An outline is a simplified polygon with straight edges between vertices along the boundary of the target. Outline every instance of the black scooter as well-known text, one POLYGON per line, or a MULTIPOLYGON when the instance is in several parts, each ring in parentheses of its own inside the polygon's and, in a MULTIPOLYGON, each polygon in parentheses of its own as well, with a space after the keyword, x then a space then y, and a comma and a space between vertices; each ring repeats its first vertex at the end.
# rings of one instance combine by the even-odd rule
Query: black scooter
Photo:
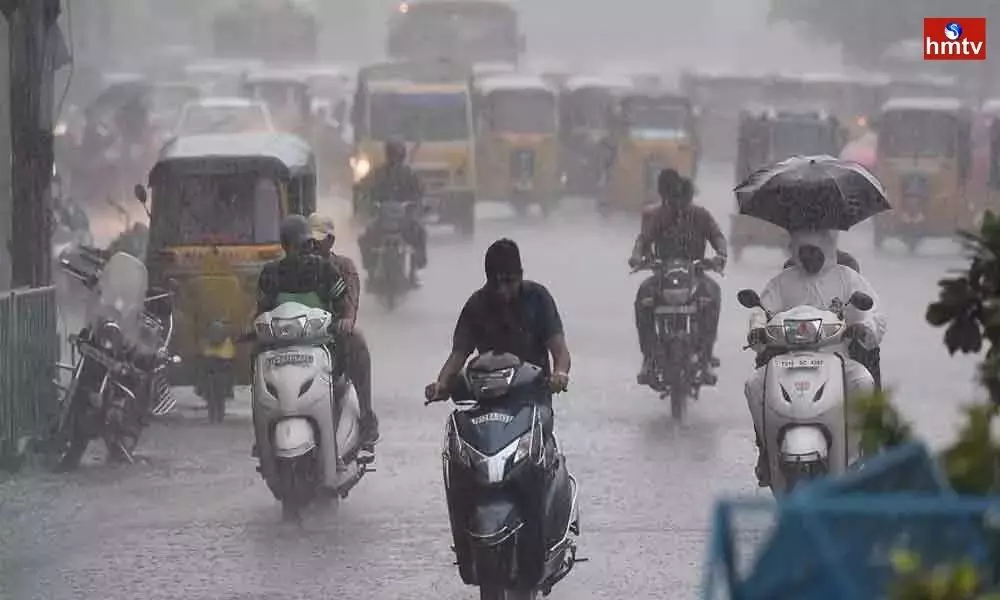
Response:
POLYGON ((555 584, 562 580, 578 561, 575 536, 579 535, 578 488, 576 480, 568 471, 552 431, 553 415, 550 407, 540 402, 548 396, 543 370, 510 354, 485 353, 472 359, 449 395, 460 408, 454 411, 446 424, 446 439, 443 454, 444 481, 457 562, 463 583, 480 587, 480 600, 534 600, 540 594, 547 596, 555 584))

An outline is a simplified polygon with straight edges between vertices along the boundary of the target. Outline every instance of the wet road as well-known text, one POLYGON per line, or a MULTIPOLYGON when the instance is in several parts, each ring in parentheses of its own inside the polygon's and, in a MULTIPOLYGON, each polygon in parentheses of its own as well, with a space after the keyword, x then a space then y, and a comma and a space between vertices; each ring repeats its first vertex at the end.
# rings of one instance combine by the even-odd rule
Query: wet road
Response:
MULTIPOLYGON (((552 592, 555 599, 696 598, 713 500, 719 493, 762 494, 752 480, 754 453, 742 387, 752 358, 739 350, 745 333, 745 311, 734 301, 737 289, 761 286, 784 259, 774 251, 747 251, 741 264, 731 265, 723 281, 725 300, 717 353, 722 360, 719 386, 705 391, 683 427, 670 422, 668 405, 634 383, 638 362, 631 305, 641 275, 629 276, 625 264, 636 226, 629 217, 601 222, 581 203, 554 222, 518 224, 510 219, 484 221, 471 246, 446 234, 433 240, 431 262, 422 289, 389 316, 368 300, 361 318, 374 354, 377 402, 383 430, 376 473, 370 474, 334 512, 308 516, 303 529, 281 524, 279 508, 257 476, 249 454, 251 436, 246 420, 212 428, 196 420, 155 425, 142 442, 143 465, 114 469, 91 463, 73 476, 32 475, 0 483, 0 599, 270 599, 358 598, 364 600, 474 598, 477 592, 461 585, 450 552, 439 456, 446 408, 423 408, 419 391, 436 373, 448 349, 452 327, 463 299, 482 282, 482 252, 494 238, 509 234, 521 244, 526 276, 547 284, 559 302, 574 360, 571 392, 557 399, 557 431, 581 485, 582 527, 580 554, 589 558, 552 592)), ((863 228, 843 238, 841 246, 856 254, 881 295, 891 320, 883 352, 883 374, 920 430, 936 442, 948 437, 957 415, 956 404, 973 393, 973 360, 947 357, 938 332, 923 324, 924 307, 936 294, 936 278, 962 262, 952 243, 929 244, 916 258, 895 247, 879 253, 871 249, 869 229, 863 228)), ((727 230, 730 205, 728 168, 703 174, 700 200, 713 209, 727 230)))

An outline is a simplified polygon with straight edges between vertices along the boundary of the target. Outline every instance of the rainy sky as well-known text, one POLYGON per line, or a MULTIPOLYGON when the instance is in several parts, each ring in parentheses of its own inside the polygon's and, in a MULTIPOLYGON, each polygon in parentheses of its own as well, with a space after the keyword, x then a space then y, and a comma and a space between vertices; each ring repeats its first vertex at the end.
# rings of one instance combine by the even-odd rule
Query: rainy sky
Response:
MULTIPOLYGON (((721 67, 739 69, 778 65, 789 70, 830 70, 840 65, 838 48, 804 38, 796 28, 786 23, 767 24, 768 0, 621 0, 613 2, 581 2, 569 0, 512 0, 519 10, 530 60, 564 62, 588 65, 595 63, 656 66, 662 72, 689 66, 721 67)), ((106 53, 109 61, 138 56, 151 38, 170 43, 199 43, 206 33, 198 30, 208 22, 204 11, 217 9, 228 0, 201 3, 190 0, 173 0, 169 2, 105 0, 114 6, 115 21, 104 26, 85 21, 84 4, 77 4, 75 16, 79 50, 86 48, 88 35, 93 38, 91 46, 106 53), (128 48, 128 52, 114 52, 109 38, 128 48)), ((324 22, 324 34, 321 44, 324 55, 350 60, 366 61, 380 59, 384 45, 385 21, 397 0, 329 0, 296 0, 305 5, 315 4, 324 22)))

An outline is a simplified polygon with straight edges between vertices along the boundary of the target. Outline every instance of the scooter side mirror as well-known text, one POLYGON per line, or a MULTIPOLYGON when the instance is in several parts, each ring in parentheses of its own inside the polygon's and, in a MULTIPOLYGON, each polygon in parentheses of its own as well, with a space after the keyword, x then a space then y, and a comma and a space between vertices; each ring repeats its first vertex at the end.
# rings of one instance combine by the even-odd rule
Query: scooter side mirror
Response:
POLYGON ((738 292, 737 297, 738 302, 744 307, 749 309, 756 308, 761 306, 761 301, 759 295, 754 290, 748 289, 744 289, 738 292))
POLYGON ((868 295, 860 291, 856 291, 851 296, 849 300, 849 304, 862 311, 868 311, 873 307, 874 303, 873 299, 868 295))
POLYGON ((146 188, 140 184, 136 184, 133 189, 134 195, 139 202, 144 205, 147 203, 148 199, 146 188))

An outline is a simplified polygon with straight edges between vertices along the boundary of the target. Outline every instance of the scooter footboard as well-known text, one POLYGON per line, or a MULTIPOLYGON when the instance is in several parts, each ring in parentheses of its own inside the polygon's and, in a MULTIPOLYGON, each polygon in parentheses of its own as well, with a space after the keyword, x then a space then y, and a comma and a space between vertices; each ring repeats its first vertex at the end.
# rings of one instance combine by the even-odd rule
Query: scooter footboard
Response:
POLYGON ((520 530, 524 525, 524 521, 513 497, 504 494, 489 499, 485 499, 475 505, 470 512, 466 530, 472 542, 481 546, 492 547, 500 545, 520 530))
POLYGON ((275 423, 272 435, 272 442, 276 456, 280 458, 293 458, 304 455, 308 452, 317 447, 315 430, 311 421, 303 417, 291 417, 279 420, 275 423))

